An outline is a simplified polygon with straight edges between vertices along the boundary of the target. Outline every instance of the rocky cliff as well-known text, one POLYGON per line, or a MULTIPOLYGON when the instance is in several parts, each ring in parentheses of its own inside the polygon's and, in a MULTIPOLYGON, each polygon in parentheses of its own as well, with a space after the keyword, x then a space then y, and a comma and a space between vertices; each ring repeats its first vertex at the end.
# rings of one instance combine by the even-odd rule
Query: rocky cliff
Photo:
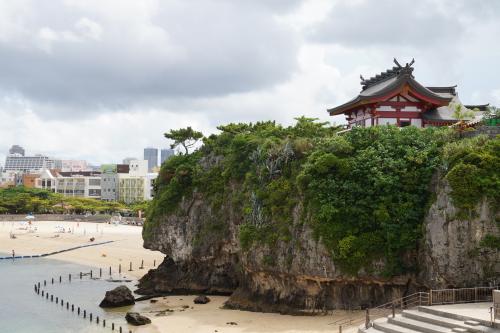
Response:
MULTIPOLYGON (((195 197, 182 203, 180 211, 173 215, 165 216, 151 237, 145 240, 144 246, 149 249, 162 251, 167 257, 157 270, 151 270, 140 282, 139 292, 145 294, 154 294, 199 293, 232 295, 225 307, 257 311, 291 313, 307 310, 333 309, 340 308, 347 309, 371 306, 414 291, 417 285, 411 276, 400 276, 390 279, 373 276, 365 272, 356 278, 343 274, 334 264, 328 252, 321 243, 315 240, 308 226, 298 223, 293 233, 294 242, 279 242, 276 247, 257 247, 247 252, 242 251, 238 239, 238 229, 243 220, 241 213, 234 211, 231 206, 223 208, 229 221, 223 224, 227 229, 218 226, 220 217, 214 216, 209 205, 199 194, 195 197)), ((293 215, 298 219, 300 206, 293 215)))
MULTIPOLYGON (((345 138, 328 140, 313 153, 298 153, 311 146, 308 142, 290 142, 288 136, 277 144, 263 143, 269 153, 263 153, 254 145, 255 135, 242 141, 234 132, 248 127, 231 127, 231 133, 223 133, 218 139, 220 143, 206 142, 198 156, 181 156, 163 166, 159 179, 159 189, 143 233, 145 248, 162 251, 166 256, 164 262, 140 281, 139 292, 145 294, 203 293, 231 295, 225 307, 245 310, 289 313, 330 309, 355 309, 375 306, 416 291, 429 288, 458 287, 489 284, 500 275, 498 245, 484 244, 485 236, 490 235, 496 242, 500 237, 498 210, 491 199, 484 198, 468 210, 464 219, 463 208, 455 207, 445 172, 437 172, 439 145, 428 141, 445 137, 440 133, 378 128, 355 131, 345 138), (242 232, 246 228, 254 233, 250 243, 242 232), (237 149, 221 151, 231 140, 237 149), (355 190, 350 198, 343 193, 355 190), (392 253, 398 258, 388 258, 387 253, 392 253), (365 178, 367 168, 372 174, 365 178)), ((498 194, 498 188, 483 187, 485 192, 498 194)), ((447 153, 458 151, 464 156, 461 146, 449 149, 447 153)))
POLYGON ((470 286, 497 285, 500 281, 500 250, 482 246, 481 241, 488 235, 500 236, 498 207, 494 207, 492 202, 484 199, 471 211, 466 218, 461 217, 450 196, 451 189, 448 183, 442 177, 437 177, 432 187, 437 197, 427 213, 424 223, 425 230, 420 260, 421 271, 418 279, 429 288, 452 288, 470 286))

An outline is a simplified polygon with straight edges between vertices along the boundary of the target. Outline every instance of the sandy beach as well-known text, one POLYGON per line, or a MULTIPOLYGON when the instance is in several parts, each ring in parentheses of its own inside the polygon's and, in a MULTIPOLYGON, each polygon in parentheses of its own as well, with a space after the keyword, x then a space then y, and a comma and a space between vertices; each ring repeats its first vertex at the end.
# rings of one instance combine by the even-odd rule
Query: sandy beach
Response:
MULTIPOLYGON (((9 253, 13 250, 19 255, 33 255, 57 251, 77 246, 90 244, 89 238, 94 237, 94 243, 114 241, 106 244, 83 248, 50 256, 49 258, 71 262, 98 268, 106 268, 110 266, 116 271, 121 263, 124 275, 138 279, 151 268, 155 260, 157 265, 163 260, 164 255, 159 252, 147 250, 142 247, 141 226, 113 225, 103 223, 34 221, 30 229, 36 227, 36 231, 23 230, 27 226, 19 222, 0 222, 0 252, 9 253), (11 232, 17 236, 14 240, 9 237, 11 232), (128 271, 130 261, 133 266, 133 271, 128 271), (144 261, 144 269, 138 269, 142 261, 144 261)), ((253 332, 291 332, 338 332, 338 326, 333 324, 336 320, 347 317, 345 311, 336 311, 333 315, 307 316, 293 316, 220 309, 227 297, 211 296, 211 302, 204 305, 196 305, 192 302, 195 296, 170 296, 158 298, 155 304, 151 303, 150 311, 144 314, 152 320, 153 324, 138 328, 130 327, 133 332, 154 333, 181 333, 216 332, 220 333, 253 332)), ((354 332, 356 328, 344 327, 343 332, 354 332)))

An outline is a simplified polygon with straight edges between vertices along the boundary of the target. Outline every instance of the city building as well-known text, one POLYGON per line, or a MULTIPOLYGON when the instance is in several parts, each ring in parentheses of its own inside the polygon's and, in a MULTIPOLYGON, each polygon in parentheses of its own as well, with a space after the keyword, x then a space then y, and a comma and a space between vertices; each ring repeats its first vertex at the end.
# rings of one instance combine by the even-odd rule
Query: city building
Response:
MULTIPOLYGON (((425 87, 414 79, 413 72, 413 61, 403 66, 394 59, 396 66, 369 79, 364 79, 361 75, 361 83, 362 89, 359 95, 346 103, 328 110, 331 116, 344 114, 348 122, 348 129, 356 126, 367 127, 381 125, 394 125, 401 127, 412 125, 417 127, 438 126, 448 126, 457 122, 454 112, 456 105, 462 105, 456 91, 456 86, 436 87, 425 87)), ((478 109, 474 117, 466 119, 476 121, 481 118, 488 105, 463 105, 464 110, 478 109)))
POLYGON ((49 169, 54 168, 55 164, 54 160, 46 156, 41 155, 29 156, 22 156, 18 154, 13 155, 8 155, 5 162, 4 171, 22 171, 24 172, 39 171, 45 168, 49 169))
POLYGON ((18 171, 3 171, 0 175, 0 187, 4 188, 15 187, 17 182, 17 178, 19 177, 20 172, 18 171))
POLYGON ((158 166, 158 149, 156 148, 145 148, 144 151, 144 160, 147 160, 148 162, 148 171, 150 172, 152 171, 154 167, 158 166))
POLYGON ((134 160, 130 162, 129 167, 129 174, 132 176, 145 176, 148 172, 149 165, 149 161, 145 160, 134 160))
POLYGON ((158 176, 158 173, 148 173, 145 178, 145 183, 144 200, 152 200, 155 194, 155 183, 158 176))
POLYGON ((134 176, 129 174, 118 174, 118 187, 119 191, 118 200, 127 204, 143 201, 145 194, 145 177, 138 176, 134 176))
POLYGON ((118 178, 118 174, 128 174, 130 169, 129 165, 119 164, 106 164, 101 166, 101 200, 110 201, 115 201, 119 200, 119 191, 118 184, 119 180, 118 178))
POLYGON ((123 159, 122 163, 125 165, 129 165, 130 162, 134 160, 137 160, 137 158, 133 157, 127 157, 123 159))
POLYGON ((101 176, 100 172, 88 171, 82 172, 59 172, 57 177, 56 190, 57 192, 66 196, 82 197, 100 199, 101 197, 101 176))
POLYGON ((161 165, 168 159, 175 154, 173 149, 161 149, 160 160, 160 165, 161 165))
POLYGON ((24 148, 18 145, 13 145, 9 150, 9 154, 12 155, 19 154, 17 155, 23 156, 25 155, 25 151, 24 148))
POLYGON ((22 177, 22 185, 27 188, 34 188, 36 187, 36 183, 37 179, 41 176, 38 174, 23 174, 22 177))
POLYGON ((35 187, 38 188, 48 190, 54 192, 56 192, 56 187, 57 183, 56 181, 57 171, 52 169, 44 169, 39 173, 39 177, 35 179, 35 187))
POLYGON ((84 160, 62 160, 61 162, 62 164, 61 171, 66 172, 73 172, 90 171, 89 167, 86 161, 84 160))

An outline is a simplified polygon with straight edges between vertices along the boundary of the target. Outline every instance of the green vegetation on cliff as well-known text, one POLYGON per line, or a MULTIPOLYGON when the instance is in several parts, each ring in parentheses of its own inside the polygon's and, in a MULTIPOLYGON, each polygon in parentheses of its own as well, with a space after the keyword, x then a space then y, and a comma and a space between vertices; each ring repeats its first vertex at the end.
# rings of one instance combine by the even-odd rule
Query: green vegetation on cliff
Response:
POLYGON ((422 235, 422 223, 432 197, 430 182, 437 169, 443 165, 453 190, 453 198, 465 203, 478 202, 485 195, 491 198, 498 198, 498 171, 492 170, 487 159, 496 152, 498 158, 498 140, 466 139, 456 143, 455 132, 444 128, 428 128, 424 129, 387 127, 357 128, 341 135, 335 134, 339 129, 302 116, 294 126, 284 127, 271 122, 261 122, 253 124, 231 124, 219 127, 220 133, 204 138, 203 145, 194 153, 175 156, 163 164, 157 183, 157 194, 150 207, 143 237, 150 237, 164 216, 171 214, 185 214, 190 202, 198 198, 210 204, 212 212, 219 217, 216 230, 225 230, 219 224, 229 223, 231 208, 231 220, 239 222, 239 239, 242 251, 246 252, 258 247, 268 249, 263 266, 273 266, 273 249, 280 244, 295 244, 297 231, 305 225, 310 226, 316 239, 324 245, 334 262, 346 273, 355 275, 361 270, 395 275, 415 270, 417 246, 422 235), (456 168, 460 163, 484 170, 477 177, 493 177, 480 186, 479 191, 462 194, 456 175, 466 172, 456 168), (478 146, 483 163, 475 163, 471 152, 478 146), (472 151, 465 149, 461 145, 471 147, 472 151), (465 154, 471 158, 463 162, 465 154), (496 186, 489 183, 496 179, 496 186))

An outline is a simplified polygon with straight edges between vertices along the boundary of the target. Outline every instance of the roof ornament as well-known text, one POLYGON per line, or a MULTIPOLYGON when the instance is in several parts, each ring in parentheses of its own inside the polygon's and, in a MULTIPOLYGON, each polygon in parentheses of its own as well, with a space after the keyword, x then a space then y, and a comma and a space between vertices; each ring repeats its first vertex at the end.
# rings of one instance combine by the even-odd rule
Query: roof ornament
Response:
POLYGON ((362 84, 366 82, 364 81, 366 81, 364 77, 360 74, 361 85, 362 84))
POLYGON ((393 60, 393 62, 400 68, 404 67, 402 66, 401 65, 397 60, 395 57, 393 60))

